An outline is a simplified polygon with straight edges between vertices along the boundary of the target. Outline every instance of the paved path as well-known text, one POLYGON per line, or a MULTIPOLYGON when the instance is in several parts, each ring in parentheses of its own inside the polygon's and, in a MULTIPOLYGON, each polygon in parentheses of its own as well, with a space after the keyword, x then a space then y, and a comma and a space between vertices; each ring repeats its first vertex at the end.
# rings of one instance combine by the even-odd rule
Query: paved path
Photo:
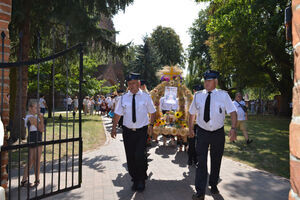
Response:
MULTIPOLYGON (((107 137, 108 139, 105 145, 98 149, 84 154, 83 157, 83 180, 81 188, 53 196, 47 199, 60 199, 64 200, 75 199, 98 200, 128 200, 132 199, 137 200, 190 200, 194 190, 195 166, 191 167, 187 166, 187 157, 186 152, 178 152, 172 147, 163 147, 161 141, 159 146, 156 145, 149 149, 149 166, 148 173, 150 178, 146 183, 146 190, 142 193, 135 193, 131 191, 131 179, 126 169, 126 162, 124 148, 121 133, 119 129, 116 139, 111 139, 109 135, 107 137)), ((288 180, 244 165, 223 157, 222 163, 219 188, 221 195, 212 196, 209 190, 206 191, 206 200, 287 200, 290 185, 288 180)), ((13 170, 12 175, 12 186, 11 199, 18 199, 17 172, 13 170)), ((70 185, 72 177, 70 175, 71 168, 70 159, 68 161, 68 175, 67 182, 65 173, 61 173, 61 188, 63 189, 66 182, 70 185)), ((46 193, 50 191, 51 169, 51 163, 46 164, 46 193)), ((106 135, 109 134, 111 127, 111 119, 103 118, 103 122, 106 128, 106 135)), ((56 161, 54 164, 54 186, 53 191, 57 190, 57 173, 58 165, 56 161)), ((20 188, 21 200, 26 199, 26 189, 20 188)), ((75 168, 74 180, 76 185, 79 169, 75 168)), ((62 159, 61 170, 66 168, 65 161, 62 159)), ((42 194, 42 186, 39 186, 37 193, 42 194)), ((34 196, 35 190, 30 190, 30 197, 34 196)), ((75 166, 78 166, 78 159, 74 158, 75 166)), ((43 177, 41 174, 41 183, 43 183, 43 177)))
MULTIPOLYGON (((131 184, 130 177, 126 169, 126 161, 121 132, 119 131, 117 135, 117 139, 109 139, 105 145, 98 149, 84 154, 83 159, 83 183, 81 188, 72 191, 57 195, 49 199, 75 199, 118 200, 116 199, 127 200, 131 199, 140 200, 177 200, 190 199, 194 191, 194 184, 195 170, 194 166, 188 167, 186 163, 187 157, 186 152, 179 152, 171 147, 155 146, 149 149, 149 171, 150 179, 146 183, 146 190, 142 193, 135 193, 130 190, 131 184)), ((206 200, 282 200, 287 200, 290 185, 288 180, 244 165, 223 157, 221 172, 221 181, 219 185, 220 195, 212 196, 208 188, 206 194, 206 200)), ((108 132, 111 128, 111 119, 104 118, 103 121, 108 132)))

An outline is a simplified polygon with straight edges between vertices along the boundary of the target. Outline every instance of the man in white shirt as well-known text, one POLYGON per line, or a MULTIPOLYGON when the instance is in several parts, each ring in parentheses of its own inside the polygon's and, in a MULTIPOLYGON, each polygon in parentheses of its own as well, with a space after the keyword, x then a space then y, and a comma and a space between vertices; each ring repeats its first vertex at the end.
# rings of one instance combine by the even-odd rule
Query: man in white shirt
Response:
POLYGON ((236 139, 236 129, 237 117, 236 110, 228 93, 222 90, 216 89, 219 73, 210 69, 204 73, 204 80, 205 78, 204 87, 205 89, 195 93, 194 98, 189 110, 189 137, 195 137, 194 126, 195 115, 197 115, 196 122, 196 147, 197 161, 195 182, 196 192, 192 197, 193 200, 204 200, 207 182, 207 178, 208 174, 207 169, 207 159, 208 149, 210 146, 211 168, 209 179, 210 190, 212 194, 218 194, 219 192, 217 186, 219 177, 221 162, 224 150, 225 138, 224 126, 225 112, 231 114, 232 127, 229 134, 231 141, 236 139))
POLYGON ((67 102, 68 111, 71 111, 72 103, 73 101, 71 97, 69 96, 68 95, 67 102))
POLYGON ((44 100, 45 97, 42 93, 41 96, 39 100, 40 113, 42 113, 44 115, 46 111, 47 105, 45 99, 44 100))
POLYGON ((132 190, 136 191, 141 192, 145 189, 145 181, 147 178, 147 158, 145 153, 146 147, 146 140, 147 132, 152 136, 155 114, 156 111, 151 98, 148 94, 139 89, 140 83, 139 78, 139 74, 131 73, 127 80, 129 91, 121 97, 116 106, 111 135, 114 139, 116 136, 116 127, 121 116, 123 116, 123 137, 125 150, 128 168, 129 173, 133 181, 132 190), (151 113, 150 120, 150 125, 149 120, 148 113, 151 113))
POLYGON ((237 92, 235 96, 235 100, 233 102, 237 110, 237 128, 238 128, 242 131, 245 138, 247 144, 249 144, 253 142, 253 140, 249 139, 248 136, 246 120, 248 120, 247 109, 245 103, 242 99, 242 96, 240 92, 237 92))

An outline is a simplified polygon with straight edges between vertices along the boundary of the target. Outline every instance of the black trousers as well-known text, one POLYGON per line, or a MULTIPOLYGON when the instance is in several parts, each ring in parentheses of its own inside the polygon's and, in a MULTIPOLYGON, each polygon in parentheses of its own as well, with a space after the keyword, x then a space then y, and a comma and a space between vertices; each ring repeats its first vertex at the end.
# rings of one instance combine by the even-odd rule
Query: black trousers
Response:
POLYGON ((207 174, 208 176, 207 167, 207 160, 208 148, 210 145, 211 168, 209 180, 209 185, 214 186, 218 184, 220 169, 222 157, 223 156, 225 139, 224 127, 215 131, 207 131, 203 129, 198 126, 196 129, 196 151, 198 163, 196 169, 196 173, 195 184, 197 193, 202 195, 205 194, 205 191, 207 183, 207 174))
POLYGON ((135 131, 132 130, 127 128, 128 127, 123 126, 123 136, 124 144, 126 155, 128 170, 131 177, 134 182, 139 181, 144 181, 147 177, 146 173, 147 169, 147 158, 145 153, 146 151, 146 147, 147 131, 148 127, 146 125, 142 128, 135 131))
MULTIPOLYGON (((196 143, 196 136, 193 138, 188 138, 188 160, 190 161, 194 161, 196 164, 197 160, 196 149, 195 145, 196 147, 195 141, 196 143)), ((196 134, 196 127, 195 125, 194 131, 196 134)))
MULTIPOLYGON (((195 161, 193 162, 197 163, 196 145, 195 142, 196 144, 196 136, 193 138, 188 138, 188 146, 189 144, 188 153, 188 160, 191 161, 195 161)), ((196 130, 198 125, 195 125, 194 128, 194 132, 196 135, 196 130)))

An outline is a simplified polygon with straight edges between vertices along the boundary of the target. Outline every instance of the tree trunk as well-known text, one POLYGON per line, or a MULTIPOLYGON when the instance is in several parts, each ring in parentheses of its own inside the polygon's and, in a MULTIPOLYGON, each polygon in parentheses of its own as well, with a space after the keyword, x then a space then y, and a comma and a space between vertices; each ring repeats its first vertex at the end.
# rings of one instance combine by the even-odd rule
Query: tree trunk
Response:
MULTIPOLYGON (((27 100, 28 73, 28 66, 17 67, 19 68, 16 71, 16 82, 15 82, 11 84, 15 84, 16 88, 16 96, 11 99, 15 99, 14 103, 13 112, 13 125, 11 133, 11 137, 15 139, 18 138, 25 139, 26 136, 26 132, 23 118, 25 117, 27 100), (22 75, 22 85, 20 88, 20 72, 22 75), (20 95, 20 93, 22 93, 21 97, 20 95), (22 101, 21 106, 20 103, 21 101, 22 101)), ((23 61, 27 61, 29 57, 30 45, 31 34, 30 31, 30 15, 29 17, 31 3, 27 1, 23 1, 25 13, 24 22, 25 23, 21 23, 21 26, 19 30, 23 33, 23 37, 21 43, 22 50, 21 59, 23 61)))
POLYGON ((290 70, 283 67, 282 68, 281 72, 282 74, 282 79, 280 83, 280 87, 279 89, 281 93, 281 100, 280 104, 279 113, 281 116, 291 116, 290 102, 292 101, 292 91, 293 83, 291 77, 291 72, 290 70))
POLYGON ((284 116, 291 116, 291 110, 290 106, 289 106, 292 100, 292 87, 290 86, 291 87, 286 87, 281 89, 280 91, 281 95, 280 100, 279 115, 284 116))

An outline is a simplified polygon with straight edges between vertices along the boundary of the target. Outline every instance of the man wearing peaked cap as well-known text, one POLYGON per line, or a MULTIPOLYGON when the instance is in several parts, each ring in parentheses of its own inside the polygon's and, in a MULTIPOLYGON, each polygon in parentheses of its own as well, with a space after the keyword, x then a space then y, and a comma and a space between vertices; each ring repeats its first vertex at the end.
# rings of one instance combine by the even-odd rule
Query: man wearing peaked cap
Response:
POLYGON ((138 73, 133 73, 131 72, 126 79, 127 82, 131 80, 140 80, 140 74, 138 73))
POLYGON ((205 75, 203 75, 205 80, 209 80, 218 79, 219 75, 219 72, 212 70, 208 70, 203 74, 205 75))
POLYGON ((134 191, 142 192, 145 188, 145 181, 147 178, 147 158, 145 154, 146 150, 146 146, 147 132, 152 136, 154 121, 155 113, 156 111, 153 103, 151 97, 147 93, 143 92, 140 88, 139 74, 135 73, 131 73, 127 78, 128 92, 121 97, 116 106, 111 135, 114 139, 116 136, 116 127, 121 116, 123 116, 123 138, 127 162, 128 170, 133 182, 132 189, 134 191), (149 121, 148 113, 152 114, 149 121))
POLYGON ((194 137, 196 131, 196 149, 197 161, 195 182, 196 192, 192 197, 193 200, 204 200, 208 174, 207 169, 207 159, 208 149, 210 149, 211 163, 211 170, 209 178, 209 183, 212 194, 218 194, 219 192, 217 186, 219 178, 221 162, 224 150, 225 137, 224 126, 225 112, 230 114, 231 118, 231 129, 229 133, 230 139, 232 141, 236 139, 236 134, 237 116, 236 109, 228 93, 222 90, 216 89, 218 82, 219 73, 217 71, 207 70, 203 75, 205 80, 204 85, 205 89, 195 93, 194 98, 189 110, 189 136, 190 138, 194 137), (197 115, 195 128, 194 132, 194 125, 195 115, 197 115))

